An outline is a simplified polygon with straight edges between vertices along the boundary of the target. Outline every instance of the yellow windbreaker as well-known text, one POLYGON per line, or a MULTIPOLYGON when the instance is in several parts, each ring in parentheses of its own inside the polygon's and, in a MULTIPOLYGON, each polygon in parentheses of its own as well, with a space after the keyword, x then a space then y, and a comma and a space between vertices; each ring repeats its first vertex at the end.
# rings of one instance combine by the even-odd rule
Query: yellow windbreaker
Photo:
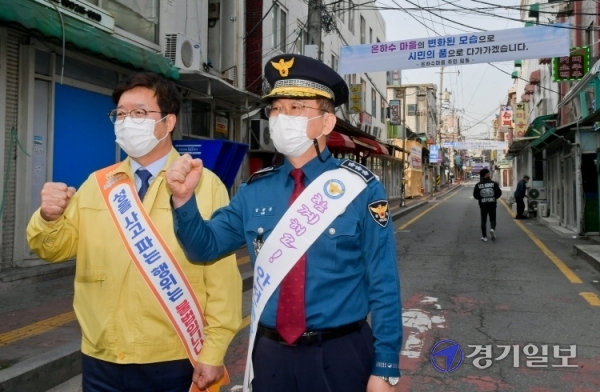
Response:
MULTIPOLYGON (((32 250, 44 260, 55 262, 76 258, 74 309, 82 331, 82 353, 106 361, 120 364, 137 363, 152 363, 186 358, 186 352, 171 323, 129 256, 103 200, 93 173, 74 195, 61 218, 52 222, 45 221, 38 210, 33 215, 27 228, 27 239, 32 250)), ((172 148, 165 167, 152 183, 143 201, 144 206, 182 268, 194 291, 208 323, 205 331, 207 338, 199 358, 202 363, 215 366, 222 365, 226 350, 241 324, 241 280, 235 256, 231 255, 212 263, 194 265, 187 260, 175 236, 170 201, 165 175, 166 168, 180 156, 172 148)), ((225 187, 215 174, 204 168, 200 183, 196 190, 196 198, 202 217, 208 220, 216 209, 228 204, 229 200, 225 187)), ((129 157, 116 170, 125 173, 134 181, 129 157)))

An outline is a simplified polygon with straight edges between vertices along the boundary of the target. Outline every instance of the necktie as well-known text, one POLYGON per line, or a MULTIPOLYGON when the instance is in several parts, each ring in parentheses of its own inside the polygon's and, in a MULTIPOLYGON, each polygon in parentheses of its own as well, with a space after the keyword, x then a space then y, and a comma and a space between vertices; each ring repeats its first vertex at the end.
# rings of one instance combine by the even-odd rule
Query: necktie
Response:
MULTIPOLYGON (((305 286, 306 264, 306 255, 304 254, 284 278, 281 283, 276 321, 276 329, 285 341, 289 344, 293 344, 306 329, 305 310, 305 286)), ((290 206, 305 188, 303 181, 304 175, 301 169, 294 169, 290 174, 295 182, 294 188, 290 200, 290 206)))
POLYGON ((147 191, 149 187, 149 179, 153 176, 150 172, 145 169, 141 168, 140 167, 137 171, 136 169, 136 175, 141 179, 142 183, 142 184, 138 192, 139 199, 143 201, 144 198, 147 191))

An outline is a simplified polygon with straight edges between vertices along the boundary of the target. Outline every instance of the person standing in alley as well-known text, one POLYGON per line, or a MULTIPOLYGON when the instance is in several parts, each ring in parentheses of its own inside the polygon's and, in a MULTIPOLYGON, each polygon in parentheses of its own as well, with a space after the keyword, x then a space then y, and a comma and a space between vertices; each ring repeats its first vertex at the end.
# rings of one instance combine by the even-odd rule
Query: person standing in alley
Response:
POLYGON ((525 208, 524 197, 526 196, 527 188, 527 183, 530 178, 527 174, 517 183, 517 187, 514 193, 515 200, 517 205, 517 210, 516 214, 515 219, 525 219, 525 216, 523 215, 525 208))
POLYGON ((501 198, 502 192, 498 183, 490 179, 490 171, 485 168, 480 171, 480 181, 475 186, 473 193, 473 197, 478 201, 480 209, 482 241, 487 241, 487 232, 486 227, 488 215, 490 222, 490 236, 492 241, 495 241, 496 237, 495 233, 496 225, 496 215, 497 199, 501 198))
MULTIPOLYGON (((175 236, 171 216, 170 195, 165 178, 165 169, 180 157, 172 145, 171 137, 181 106, 181 96, 175 84, 153 73, 145 72, 132 75, 119 82, 112 94, 115 107, 109 114, 118 144, 128 156, 124 161, 92 173, 77 191, 65 183, 47 182, 41 192, 41 206, 31 218, 26 232, 29 247, 42 259, 53 263, 76 258, 74 308, 82 333, 82 385, 85 392, 153 391, 158 392, 189 392, 192 381, 201 391, 211 385, 218 389, 219 380, 227 379, 223 364, 227 348, 241 324, 241 280, 235 256, 230 253, 217 262, 194 266, 188 261, 175 236)), ((229 204, 227 189, 215 174, 206 170, 201 180, 189 194, 198 204, 200 214, 207 218, 217 209, 229 204)))
POLYGON ((254 268, 253 307, 244 391, 265 392, 392 392, 400 380, 399 357, 402 340, 402 322, 400 288, 394 228, 384 187, 370 170, 355 161, 335 159, 327 148, 326 139, 336 125, 335 108, 348 102, 349 90, 343 78, 323 62, 301 55, 283 54, 266 61, 264 73, 271 90, 263 97, 272 139, 276 149, 285 156, 284 164, 255 173, 233 198, 230 205, 217 211, 210 220, 202 220, 190 191, 204 175, 201 160, 185 155, 167 170, 167 181, 171 190, 175 225, 178 237, 190 260, 200 262, 227 254, 245 244, 248 248, 254 268), (365 320, 370 313, 370 324, 365 320))

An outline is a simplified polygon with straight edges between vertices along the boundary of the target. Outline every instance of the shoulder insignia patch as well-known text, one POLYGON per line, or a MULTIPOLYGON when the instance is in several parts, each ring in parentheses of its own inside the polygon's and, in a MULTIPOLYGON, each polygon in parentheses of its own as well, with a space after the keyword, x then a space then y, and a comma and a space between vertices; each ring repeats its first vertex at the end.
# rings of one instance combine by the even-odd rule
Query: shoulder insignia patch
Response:
POLYGON ((277 168, 273 166, 271 166, 259 170, 255 172, 251 175, 247 181, 248 184, 254 180, 255 180, 269 173, 274 172, 277 168))
POLYGON ((344 160, 340 165, 340 167, 344 168, 360 176, 364 181, 368 183, 376 177, 371 171, 364 166, 354 161, 348 160, 344 160))
POLYGON ((386 227, 389 221, 389 206, 387 200, 380 200, 372 202, 368 205, 368 209, 371 216, 375 221, 377 223, 381 226, 386 227))

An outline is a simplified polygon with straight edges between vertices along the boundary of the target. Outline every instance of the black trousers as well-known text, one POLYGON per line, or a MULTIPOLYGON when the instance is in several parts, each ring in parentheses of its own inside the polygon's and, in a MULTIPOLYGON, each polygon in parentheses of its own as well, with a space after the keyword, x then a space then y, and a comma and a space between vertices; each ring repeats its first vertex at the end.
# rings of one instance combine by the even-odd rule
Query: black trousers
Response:
POLYGON ((374 351, 372 330, 368 324, 364 323, 360 330, 341 337, 310 346, 287 346, 262 336, 257 336, 253 356, 254 378, 252 384, 253 392, 365 392, 374 362, 374 351))
POLYGON ((482 237, 487 237, 486 225, 487 221, 487 216, 489 215, 491 229, 495 230, 496 224, 496 205, 492 203, 485 203, 480 206, 481 222, 481 227, 482 237))
POLYGON ((84 392, 188 392, 192 383, 193 367, 188 359, 146 364, 118 364, 104 361, 82 354, 82 388, 84 392))
POLYGON ((524 198, 515 198, 516 203, 517 205, 517 209, 516 218, 521 218, 525 217, 523 215, 525 208, 524 198))

